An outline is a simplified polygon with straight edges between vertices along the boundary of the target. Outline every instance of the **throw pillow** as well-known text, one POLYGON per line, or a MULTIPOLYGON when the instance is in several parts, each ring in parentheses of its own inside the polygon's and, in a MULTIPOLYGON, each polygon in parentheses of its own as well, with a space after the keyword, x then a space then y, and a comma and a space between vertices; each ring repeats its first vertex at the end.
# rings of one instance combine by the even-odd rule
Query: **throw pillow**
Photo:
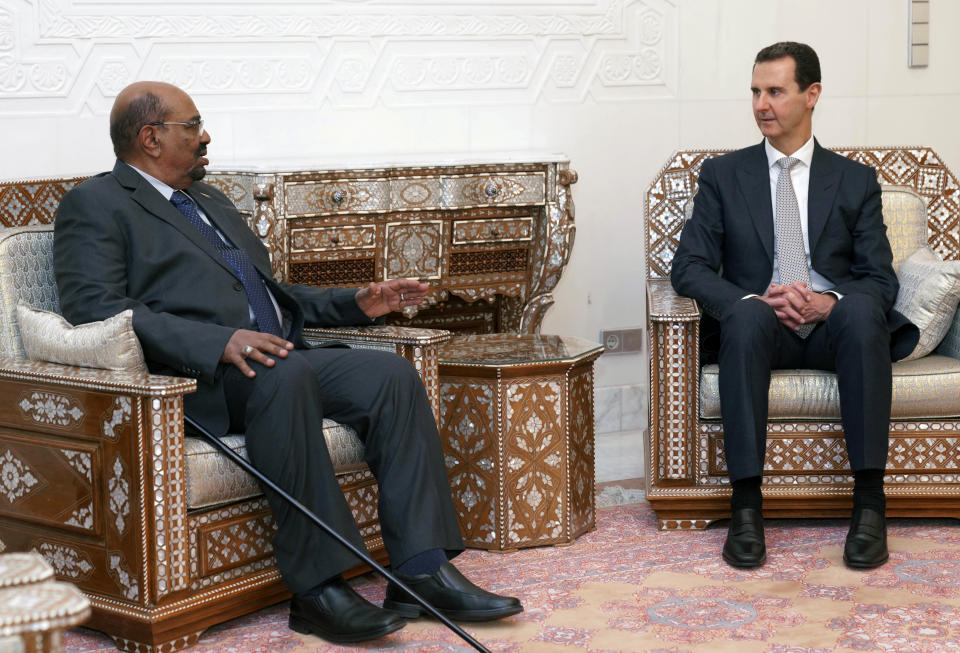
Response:
POLYGON ((16 308, 24 348, 29 359, 95 368, 142 373, 148 373, 141 346, 132 328, 132 310, 128 309, 106 320, 75 326, 70 325, 63 317, 55 313, 33 308, 20 302, 16 308))
POLYGON ((919 342, 912 353, 903 360, 912 360, 925 356, 936 348, 950 327, 960 299, 960 261, 943 261, 930 247, 921 247, 903 261, 897 274, 900 284, 900 288, 894 308, 911 320, 920 330, 919 342))

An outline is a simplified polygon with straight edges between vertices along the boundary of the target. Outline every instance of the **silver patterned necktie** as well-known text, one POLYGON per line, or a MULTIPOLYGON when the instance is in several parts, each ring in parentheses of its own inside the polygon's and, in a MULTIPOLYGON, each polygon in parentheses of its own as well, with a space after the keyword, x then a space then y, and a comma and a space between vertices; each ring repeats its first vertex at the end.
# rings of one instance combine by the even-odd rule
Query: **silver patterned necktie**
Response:
MULTIPOLYGON (((778 260, 779 284, 786 285, 795 282, 804 282, 810 288, 810 276, 806 258, 799 208, 791 177, 791 169, 801 161, 792 157, 783 157, 776 162, 780 169, 777 183, 776 198, 775 229, 776 251, 778 260)), ((814 328, 815 324, 803 324, 796 332, 799 337, 806 338, 814 328)))

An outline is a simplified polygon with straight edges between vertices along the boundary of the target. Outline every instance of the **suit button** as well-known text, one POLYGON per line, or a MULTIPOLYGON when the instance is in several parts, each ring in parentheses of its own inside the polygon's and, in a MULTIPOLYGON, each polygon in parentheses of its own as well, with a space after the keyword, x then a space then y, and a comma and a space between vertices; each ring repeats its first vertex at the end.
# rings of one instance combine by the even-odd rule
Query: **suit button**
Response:
POLYGON ((238 281, 234 283, 233 288, 234 290, 238 292, 242 291, 243 287, 241 282, 238 281))

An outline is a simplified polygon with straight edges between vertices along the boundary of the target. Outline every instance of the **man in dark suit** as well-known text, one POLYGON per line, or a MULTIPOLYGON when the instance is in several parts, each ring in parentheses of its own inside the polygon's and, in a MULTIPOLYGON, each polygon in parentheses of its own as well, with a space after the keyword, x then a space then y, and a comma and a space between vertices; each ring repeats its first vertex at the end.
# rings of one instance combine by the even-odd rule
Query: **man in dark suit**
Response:
POLYGON ((848 455, 854 477, 854 510, 844 549, 845 564, 857 568, 873 568, 888 560, 883 482, 887 451, 892 377, 891 362, 908 354, 918 341, 917 328, 892 308, 899 288, 881 213, 881 191, 873 169, 823 149, 812 136, 812 114, 821 92, 819 61, 815 52, 803 43, 783 42, 762 49, 756 57, 751 84, 754 117, 765 139, 761 144, 703 162, 691 220, 684 226, 672 268, 672 283, 678 293, 696 299, 705 310, 704 330, 719 329, 720 396, 728 471, 732 487, 731 520, 722 556, 731 566, 756 567, 765 561, 761 486, 766 439, 767 405, 771 368, 810 368, 836 371, 848 455))
MULTIPOLYGON (((320 289, 279 283, 272 277, 268 253, 226 196, 202 182, 210 137, 191 98, 177 87, 157 82, 139 82, 119 93, 110 116, 111 136, 118 159, 113 170, 86 181, 65 196, 55 217, 55 269, 64 316, 73 323, 87 323, 133 309, 133 326, 152 372, 197 377, 198 391, 185 397, 185 411, 213 433, 244 432, 251 463, 360 547, 364 545, 335 477, 321 428, 324 415, 353 427, 364 442, 366 458, 380 486, 379 515, 385 544, 397 574, 452 619, 479 621, 497 619, 523 610, 518 600, 485 592, 466 580, 448 560, 464 548, 452 503, 435 421, 420 377, 404 358, 389 353, 340 347, 309 348, 302 338, 302 326, 370 324, 388 312, 419 304, 429 287, 414 280, 391 280, 359 289, 320 289)), ((290 628, 338 642, 358 642, 392 633, 421 612, 414 600, 391 583, 383 610, 363 600, 340 575, 359 561, 278 497, 266 493, 278 528, 273 546, 280 571, 292 593, 290 628)))

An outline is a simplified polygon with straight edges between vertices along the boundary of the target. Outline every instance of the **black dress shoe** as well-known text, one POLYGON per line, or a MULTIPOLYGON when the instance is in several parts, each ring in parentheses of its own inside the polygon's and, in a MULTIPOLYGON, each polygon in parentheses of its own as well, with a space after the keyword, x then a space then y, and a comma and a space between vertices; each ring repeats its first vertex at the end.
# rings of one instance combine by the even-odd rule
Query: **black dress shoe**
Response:
POLYGON ((396 614, 373 605, 358 595, 345 580, 339 579, 326 584, 317 594, 296 595, 291 599, 289 627, 297 633, 316 635, 332 643, 354 643, 378 638, 400 629, 407 622, 396 614))
POLYGON ((733 512, 722 553, 722 557, 729 565, 740 568, 754 568, 762 565, 766 559, 766 551, 763 526, 763 519, 760 511, 752 508, 744 508, 733 512))
MULTIPOLYGON (((435 574, 410 576, 397 573, 397 577, 449 619, 463 621, 490 621, 519 613, 524 609, 517 598, 496 595, 481 589, 464 577, 451 563, 447 562, 435 574)), ((406 618, 416 618, 425 610, 410 595, 391 582, 387 587, 384 608, 393 610, 406 618)))
POLYGON ((847 566, 858 569, 867 569, 876 567, 885 563, 889 557, 887 544, 885 516, 879 511, 868 508, 854 509, 850 528, 846 538, 843 559, 847 566))

